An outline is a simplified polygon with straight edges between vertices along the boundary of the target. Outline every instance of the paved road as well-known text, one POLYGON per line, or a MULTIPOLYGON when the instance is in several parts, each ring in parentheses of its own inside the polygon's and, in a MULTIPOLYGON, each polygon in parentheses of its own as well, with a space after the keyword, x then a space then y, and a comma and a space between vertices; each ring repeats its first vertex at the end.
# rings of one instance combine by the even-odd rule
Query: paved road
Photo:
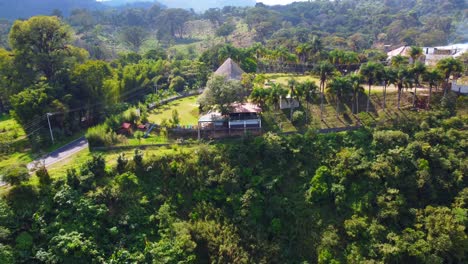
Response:
POLYGON ((46 168, 82 150, 86 148, 88 148, 88 144, 87 140, 83 137, 82 137, 60 148, 40 159, 34 161, 28 164, 27 166, 30 171, 34 170, 35 163, 36 164, 44 164, 46 168))

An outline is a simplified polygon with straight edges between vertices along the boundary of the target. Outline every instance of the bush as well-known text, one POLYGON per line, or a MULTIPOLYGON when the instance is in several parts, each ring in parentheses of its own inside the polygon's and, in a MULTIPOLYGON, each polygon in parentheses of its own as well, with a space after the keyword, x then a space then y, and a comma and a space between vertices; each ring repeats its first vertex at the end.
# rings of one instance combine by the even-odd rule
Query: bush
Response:
POLYGON ((378 131, 374 133, 374 138, 373 143, 376 147, 378 150, 392 149, 399 146, 405 146, 408 144, 409 136, 406 134, 400 131, 395 131, 389 130, 387 131, 378 131))
POLYGON ((0 178, 5 182, 11 185, 19 185, 23 182, 28 180, 30 175, 26 165, 22 164, 13 164, 3 169, 0 173, 0 178))
POLYGON ((299 125, 304 123, 305 121, 305 116, 304 112, 300 111, 295 111, 293 114, 292 120, 295 125, 299 125))
POLYGON ((115 133, 107 124, 102 124, 88 129, 86 136, 87 139, 91 148, 94 147, 100 147, 111 146, 124 141, 124 140, 123 136, 120 136, 115 133))

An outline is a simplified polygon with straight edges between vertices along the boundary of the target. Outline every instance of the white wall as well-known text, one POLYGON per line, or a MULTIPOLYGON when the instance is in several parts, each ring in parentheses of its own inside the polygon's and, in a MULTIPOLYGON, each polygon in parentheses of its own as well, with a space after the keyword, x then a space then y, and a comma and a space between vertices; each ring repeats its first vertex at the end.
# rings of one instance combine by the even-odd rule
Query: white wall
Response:
POLYGON ((452 91, 457 92, 457 93, 460 92, 462 94, 468 94, 468 85, 461 85, 463 84, 459 85, 455 82, 457 81, 453 81, 452 84, 452 91))

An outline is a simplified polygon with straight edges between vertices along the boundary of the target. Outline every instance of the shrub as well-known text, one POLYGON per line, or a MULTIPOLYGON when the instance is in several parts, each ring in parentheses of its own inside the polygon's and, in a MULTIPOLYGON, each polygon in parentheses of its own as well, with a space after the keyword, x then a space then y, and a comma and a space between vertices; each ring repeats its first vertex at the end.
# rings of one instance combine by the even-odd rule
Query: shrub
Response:
POLYGON ((87 139, 91 148, 96 147, 111 146, 124 141, 124 137, 122 136, 117 135, 107 124, 102 124, 88 129, 86 136, 87 139))
POLYGON ((300 111, 296 111, 293 113, 293 117, 292 119, 293 123, 297 125, 302 124, 305 122, 305 116, 304 112, 300 111))
POLYGON ((408 144, 409 136, 406 134, 400 131, 395 131, 390 130, 386 131, 378 131, 374 133, 374 137, 373 142, 377 149, 382 150, 388 149, 392 149, 399 146, 404 146, 408 144))
POLYGON ((25 164, 13 164, 3 169, 0 173, 0 178, 4 181, 11 185, 19 185, 23 182, 29 179, 29 172, 25 164))

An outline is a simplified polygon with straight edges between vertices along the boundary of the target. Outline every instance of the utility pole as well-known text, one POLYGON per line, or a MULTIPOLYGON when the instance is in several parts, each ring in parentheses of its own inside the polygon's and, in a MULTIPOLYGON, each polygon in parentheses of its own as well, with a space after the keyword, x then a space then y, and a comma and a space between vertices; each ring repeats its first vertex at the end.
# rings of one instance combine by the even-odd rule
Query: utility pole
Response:
POLYGON ((50 121, 49 117, 53 115, 54 114, 48 113, 47 112, 47 117, 50 133, 52 142, 54 145, 54 139, 52 130, 50 121))

